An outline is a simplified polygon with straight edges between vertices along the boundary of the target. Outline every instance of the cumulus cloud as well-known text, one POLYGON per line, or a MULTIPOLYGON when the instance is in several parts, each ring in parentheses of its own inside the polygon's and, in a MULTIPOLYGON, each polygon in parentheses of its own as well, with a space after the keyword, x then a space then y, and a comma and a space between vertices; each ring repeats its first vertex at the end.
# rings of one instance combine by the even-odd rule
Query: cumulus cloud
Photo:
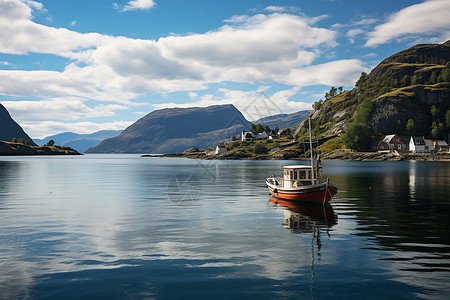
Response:
MULTIPOLYGON (((132 0, 134 1, 129 1, 123 8, 122 10, 125 11, 144 10, 148 10, 154 7, 157 4, 152 0, 132 0)), ((117 6, 119 5, 117 4, 116 4, 117 6)))
POLYGON ((300 69, 293 69, 284 81, 282 78, 278 79, 286 84, 298 86, 320 85, 321 84, 333 86, 338 85, 349 86, 354 84, 357 79, 360 75, 361 71, 368 71, 363 65, 362 61, 358 59, 350 59, 346 60, 338 60, 322 64, 310 66, 300 69))
POLYGON ((320 54, 318 48, 322 47, 327 48, 335 46, 337 33, 331 30, 312 26, 307 18, 286 14, 257 15, 236 17, 219 29, 201 34, 192 34, 162 38, 157 41, 108 36, 95 33, 84 34, 62 28, 54 28, 35 23, 32 19, 31 8, 18 0, 8 0, 9 6, 2 4, 4 9, 11 12, 0 14, 0 52, 11 54, 44 53, 65 57, 73 61, 62 71, 28 71, 22 70, 0 71, 0 93, 15 96, 32 95, 38 97, 47 97, 51 95, 84 97, 98 100, 124 102, 150 92, 158 92, 189 91, 203 89, 210 83, 217 83, 225 81, 244 82, 270 82, 289 74, 294 69, 310 65, 320 54))
MULTIPOLYGON (((301 87, 318 84, 343 85, 353 84, 363 68, 360 60, 341 60, 318 65, 312 64, 337 44, 338 32, 313 24, 325 16, 312 18, 284 13, 273 7, 271 14, 259 14, 251 16, 235 16, 225 21, 225 25, 210 32, 170 36, 154 40, 110 36, 97 33, 81 33, 71 30, 43 25, 33 21, 33 10, 45 11, 43 5, 34 1, 6 0, 0 2, 0 53, 20 55, 37 53, 54 55, 68 59, 64 70, 0 70, 0 94, 21 97, 33 97, 52 100, 6 103, 14 112, 35 120, 42 120, 46 109, 48 118, 71 120, 83 117, 113 116, 115 110, 131 104, 132 100, 150 93, 190 92, 190 97, 196 97, 199 90, 206 89, 210 84, 228 82, 269 84, 278 83, 290 85, 291 88, 271 96, 283 112, 310 108, 310 104, 291 100, 301 87), (92 105, 86 103, 88 99, 108 103, 92 105), (26 106, 36 112, 26 112, 26 106), (110 103, 120 103, 115 107, 110 103)), ((201 105, 232 103, 242 110, 258 96, 261 90, 251 92, 222 89, 222 97, 207 95, 190 104, 201 105)), ((152 1, 130 1, 126 6, 148 10, 156 4, 152 1)))
POLYGON ((56 98, 55 99, 34 101, 3 101, 1 102, 8 110, 12 114, 16 120, 37 121, 43 121, 51 119, 72 120, 84 119, 98 117, 111 116, 115 115, 115 110, 123 110, 128 108, 128 106, 115 104, 110 104, 106 105, 102 104, 93 107, 89 107, 84 103, 85 99, 71 98, 64 98, 60 99, 56 98))
MULTIPOLYGON (((374 31, 368 33, 368 39, 365 46, 372 47, 389 42, 389 41, 406 37, 412 37, 416 39, 417 35, 424 35, 428 38, 444 40, 450 37, 449 29, 450 27, 450 18, 448 17, 450 9, 450 1, 446 0, 429 0, 422 3, 407 7, 392 15, 386 23, 376 26, 374 31)), ((421 39, 425 38, 422 36, 421 39)))

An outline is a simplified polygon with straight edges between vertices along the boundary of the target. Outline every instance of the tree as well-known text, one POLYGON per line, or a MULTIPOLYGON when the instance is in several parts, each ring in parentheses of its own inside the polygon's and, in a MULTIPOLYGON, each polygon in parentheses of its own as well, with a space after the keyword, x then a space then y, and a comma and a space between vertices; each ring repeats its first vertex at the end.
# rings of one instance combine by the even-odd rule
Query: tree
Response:
POLYGON ((330 89, 330 91, 325 94, 326 101, 327 100, 328 100, 336 96, 338 93, 337 94, 338 89, 336 87, 332 86, 330 89))
POLYGON ((432 72, 432 73, 429 80, 430 82, 430 83, 434 84, 437 83, 438 76, 436 72, 432 72))
POLYGON ((12 140, 12 143, 17 143, 17 139, 15 136, 12 140))
POLYGON ((276 134, 278 134, 280 130, 277 124, 274 130, 276 134))
POLYGON ((419 79, 417 75, 413 75, 411 79, 411 85, 415 85, 419 84, 419 79))
POLYGON ((47 146, 54 146, 55 145, 55 141, 54 140, 50 140, 46 145, 47 146))
POLYGON ((323 100, 321 99, 318 101, 314 102, 312 106, 314 110, 319 110, 321 107, 323 103, 323 100))
POLYGON ((372 137, 373 131, 369 126, 361 124, 351 124, 342 136, 342 140, 345 146, 353 150, 359 151, 369 149, 372 141, 372 137))
POLYGON ((263 143, 259 142, 255 144, 253 148, 253 152, 256 154, 266 154, 268 153, 268 149, 267 148, 263 143))
POLYGON ((434 104, 433 106, 432 106, 430 111, 432 116, 434 117, 432 118, 436 118, 439 113, 439 108, 438 110, 434 104))
POLYGON ((407 122, 406 127, 406 131, 409 136, 413 136, 416 130, 416 126, 414 121, 413 119, 409 119, 407 122))
POLYGON ((356 87, 361 88, 366 81, 368 80, 368 74, 366 72, 362 72, 360 77, 357 81, 355 85, 356 87))
POLYGON ((409 86, 411 85, 411 77, 409 75, 405 75, 402 79, 400 83, 402 87, 409 86))

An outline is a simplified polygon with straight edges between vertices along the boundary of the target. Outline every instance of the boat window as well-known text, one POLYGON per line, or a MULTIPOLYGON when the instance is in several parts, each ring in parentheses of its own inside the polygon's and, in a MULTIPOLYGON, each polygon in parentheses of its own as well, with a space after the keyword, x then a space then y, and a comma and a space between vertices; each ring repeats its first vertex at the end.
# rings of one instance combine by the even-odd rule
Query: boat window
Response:
POLYGON ((298 173, 297 171, 293 171, 293 179, 296 180, 298 176, 297 177, 298 173))
POLYGON ((300 171, 300 175, 299 178, 302 179, 306 179, 306 171, 300 171))

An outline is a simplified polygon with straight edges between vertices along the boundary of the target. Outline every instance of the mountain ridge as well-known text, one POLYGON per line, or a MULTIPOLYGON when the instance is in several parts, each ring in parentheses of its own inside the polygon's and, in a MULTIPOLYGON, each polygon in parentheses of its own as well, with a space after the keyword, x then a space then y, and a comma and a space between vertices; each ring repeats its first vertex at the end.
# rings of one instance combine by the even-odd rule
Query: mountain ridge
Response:
POLYGON ((81 134, 70 132, 65 132, 45 137, 44 139, 35 139, 35 142, 40 145, 45 144, 52 140, 58 145, 71 147, 82 153, 86 151, 86 150, 95 146, 105 139, 119 135, 121 132, 121 130, 101 130, 88 134, 81 134))
POLYGON ((0 103, 0 140, 5 141, 11 142, 13 138, 28 140, 32 140, 31 145, 36 145, 27 133, 23 129, 11 116, 6 108, 0 103))
POLYGON ((200 148, 211 147, 223 140, 231 138, 234 135, 240 134, 242 130, 249 130, 251 123, 245 119, 241 112, 232 105, 228 104, 226 105, 217 105, 206 107, 182 108, 167 108, 153 111, 140 119, 128 127, 117 137, 106 139, 96 146, 87 150, 86 153, 159 153, 180 152, 193 147, 200 148))

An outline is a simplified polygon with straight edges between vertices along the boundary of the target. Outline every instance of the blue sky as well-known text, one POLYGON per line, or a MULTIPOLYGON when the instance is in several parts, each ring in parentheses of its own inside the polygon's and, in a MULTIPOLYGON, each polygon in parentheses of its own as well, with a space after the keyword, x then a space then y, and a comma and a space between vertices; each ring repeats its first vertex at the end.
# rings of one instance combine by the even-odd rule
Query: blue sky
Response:
POLYGON ((308 0, 286 1, 282 0, 262 1, 137 0, 133 1, 85 0, 36 1, 26 0, 0 0, 0 102, 8 109, 15 120, 35 139, 66 131, 88 133, 104 129, 123 129, 154 109, 169 107, 203 106, 233 103, 251 121, 269 114, 290 113, 310 108, 332 86, 341 86, 350 90, 362 71, 367 72, 386 57, 418 43, 443 43, 450 38, 450 0, 409 1, 308 0), (269 109, 260 107, 267 102, 271 104, 269 109))

